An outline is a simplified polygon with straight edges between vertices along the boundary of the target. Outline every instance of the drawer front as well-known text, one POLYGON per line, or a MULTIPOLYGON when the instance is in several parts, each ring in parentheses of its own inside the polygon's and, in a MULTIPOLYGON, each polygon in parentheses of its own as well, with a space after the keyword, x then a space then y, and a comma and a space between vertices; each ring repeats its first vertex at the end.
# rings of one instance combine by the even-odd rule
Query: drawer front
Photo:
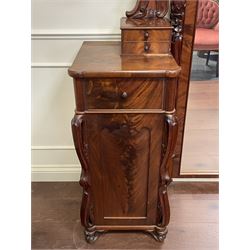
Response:
POLYGON ((165 41, 167 42, 124 42, 122 45, 122 53, 125 54, 133 54, 137 55, 142 54, 164 54, 169 53, 170 49, 170 41, 165 41))
POLYGON ((147 41, 156 42, 163 41, 167 41, 171 40, 171 30, 123 30, 122 33, 123 42, 140 41, 147 41))
POLYGON ((86 108, 89 109, 163 109, 164 79, 91 79, 86 82, 85 88, 86 108))

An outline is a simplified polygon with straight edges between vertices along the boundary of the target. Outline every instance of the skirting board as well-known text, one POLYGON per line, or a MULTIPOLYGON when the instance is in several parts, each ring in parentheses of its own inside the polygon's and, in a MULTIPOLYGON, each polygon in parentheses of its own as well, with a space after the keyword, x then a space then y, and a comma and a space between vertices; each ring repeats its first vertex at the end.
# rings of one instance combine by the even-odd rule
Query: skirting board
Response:
MULTIPOLYGON (((50 165, 52 166, 47 165, 43 166, 44 165, 36 165, 32 166, 32 179, 31 177, 32 182, 72 182, 76 181, 77 182, 79 181, 81 169, 79 165, 50 165)), ((178 182, 218 182, 220 178, 174 178, 173 181, 178 182)))
POLYGON ((79 181, 81 170, 80 165, 33 165, 32 168, 32 174, 31 178, 32 182, 59 182, 64 181, 62 182, 71 181, 79 181))

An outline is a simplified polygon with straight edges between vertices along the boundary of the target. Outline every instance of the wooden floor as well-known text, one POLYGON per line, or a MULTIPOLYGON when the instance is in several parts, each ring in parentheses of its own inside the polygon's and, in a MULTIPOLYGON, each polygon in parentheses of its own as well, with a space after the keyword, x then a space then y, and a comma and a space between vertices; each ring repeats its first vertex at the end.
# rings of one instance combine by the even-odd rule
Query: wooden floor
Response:
POLYGON ((171 221, 169 225, 169 232, 164 243, 158 243, 149 235, 142 233, 121 232, 111 233, 107 233, 101 236, 95 244, 90 245, 85 242, 83 234, 83 229, 80 224, 79 216, 79 212, 81 196, 81 189, 78 183, 32 183, 32 249, 156 249, 179 250, 214 250, 218 249, 218 183, 171 183, 169 190, 171 213, 171 221))
POLYGON ((219 94, 219 84, 218 80, 211 80, 207 81, 191 81, 190 84, 188 104, 183 147, 181 167, 181 173, 184 174, 194 173, 203 174, 205 173, 210 174, 218 173, 219 171, 219 124, 219 102, 218 98, 219 94))

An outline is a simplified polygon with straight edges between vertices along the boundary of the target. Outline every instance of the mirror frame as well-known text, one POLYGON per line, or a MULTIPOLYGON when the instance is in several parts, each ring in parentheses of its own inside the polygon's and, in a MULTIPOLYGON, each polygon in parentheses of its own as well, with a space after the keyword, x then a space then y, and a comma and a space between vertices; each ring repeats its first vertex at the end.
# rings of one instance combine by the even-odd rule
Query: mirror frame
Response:
MULTIPOLYGON (((173 178, 199 178, 197 177, 206 178, 218 178, 219 174, 201 174, 195 173, 185 174, 181 174, 181 161, 182 157, 184 136, 186 115, 189 90, 192 61, 193 48, 195 33, 197 12, 198 4, 198 0, 172 0, 171 3, 171 16, 173 11, 173 5, 176 1, 178 6, 179 5, 185 8, 183 14, 179 8, 179 17, 182 13, 182 28, 181 26, 182 37, 181 41, 172 48, 172 52, 175 58, 182 68, 181 74, 178 81, 178 86, 177 101, 176 105, 177 109, 177 115, 179 123, 179 128, 177 142, 174 159, 173 168, 173 178)), ((174 11, 176 11, 178 17, 178 9, 174 11)), ((171 20, 173 19, 172 15, 171 20)))

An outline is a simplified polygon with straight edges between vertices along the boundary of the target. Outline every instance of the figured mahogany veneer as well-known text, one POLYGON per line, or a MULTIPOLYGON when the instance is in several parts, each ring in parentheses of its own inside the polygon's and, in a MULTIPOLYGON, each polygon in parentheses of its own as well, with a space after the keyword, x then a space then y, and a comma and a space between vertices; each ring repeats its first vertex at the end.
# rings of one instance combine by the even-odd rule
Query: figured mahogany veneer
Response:
POLYGON ((172 27, 170 23, 167 19, 131 19, 121 18, 122 43, 122 54, 127 55, 158 54, 166 54, 170 52, 171 44, 172 27))
POLYGON ((176 114, 176 97, 178 89, 178 76, 182 70, 171 53, 177 32, 165 17, 168 10, 168 1, 138 1, 134 9, 126 14, 129 18, 121 18, 122 42, 84 42, 80 50, 68 72, 74 79, 74 86, 76 106, 75 115, 72 121, 72 130, 75 147, 82 169, 80 180, 80 184, 83 188, 83 193, 81 211, 81 222, 85 229, 86 240, 92 244, 98 237, 99 233, 110 230, 142 230, 151 234, 156 240, 161 241, 165 239, 170 218, 170 212, 167 189, 172 180, 174 148, 176 143, 178 126, 176 114))
POLYGON ((159 55, 150 55, 146 56, 140 55, 136 56, 132 55, 127 55, 121 56, 121 42, 85 42, 81 48, 79 53, 75 59, 73 65, 69 69, 69 75, 75 78, 94 78, 103 77, 107 78, 120 77, 120 78, 127 77, 177 77, 179 75, 181 68, 180 68, 171 54, 159 55))
POLYGON ((95 79, 87 80, 85 86, 86 109, 163 109, 164 87, 164 79, 122 79, 95 79))
POLYGON ((122 50, 122 52, 124 55, 129 54, 139 55, 144 54, 165 54, 170 52, 170 46, 171 42, 170 41, 162 42, 151 42, 146 41, 142 42, 129 42, 123 43, 122 50))
POLYGON ((158 132, 163 130, 164 121, 162 116, 155 114, 114 114, 94 115, 87 115, 88 124, 86 133, 87 135, 86 141, 93 142, 89 144, 89 160, 91 163, 91 176, 92 184, 95 221, 96 226, 112 225, 117 226, 138 226, 155 225, 155 215, 157 211, 158 183, 154 181, 158 179, 161 154, 161 147, 162 133, 158 132))
POLYGON ((171 30, 154 30, 146 29, 140 30, 142 29, 137 29, 135 30, 123 30, 122 35, 122 41, 125 42, 142 42, 146 41, 151 42, 170 42, 171 40, 171 30))
POLYGON ((121 44, 118 42, 89 42, 83 44, 73 64, 69 70, 69 74, 74 77, 74 83, 76 102, 75 116, 72 121, 73 136, 77 154, 82 166, 82 172, 80 183, 84 190, 82 203, 81 216, 82 224, 85 228, 86 241, 91 242, 96 240, 99 232, 110 230, 143 230, 151 233, 157 240, 162 241, 166 236, 170 213, 166 189, 171 181, 172 167, 172 158, 177 132, 177 121, 175 117, 175 107, 177 87, 177 77, 180 72, 180 68, 176 63, 171 54, 156 56, 120 56, 121 44))

